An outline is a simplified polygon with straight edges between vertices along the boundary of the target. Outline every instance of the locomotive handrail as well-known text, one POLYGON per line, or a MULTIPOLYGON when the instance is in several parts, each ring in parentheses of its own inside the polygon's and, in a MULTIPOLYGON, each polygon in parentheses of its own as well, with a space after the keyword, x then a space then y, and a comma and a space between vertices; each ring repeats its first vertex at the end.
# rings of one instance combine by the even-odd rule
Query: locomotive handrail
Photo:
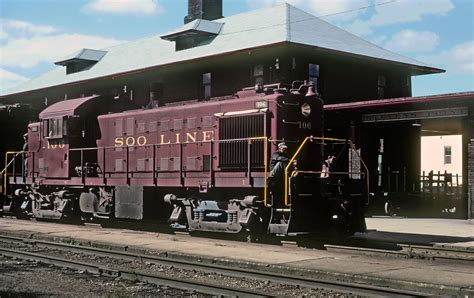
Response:
MULTIPOLYGON (((267 187, 268 189, 267 181, 268 171, 267 167, 268 161, 268 144, 269 140, 268 137, 252 137, 247 139, 250 145, 252 141, 264 140, 264 206, 268 208, 267 199, 268 201, 267 194, 267 187)), ((248 162, 248 166, 250 169, 250 162, 248 162)), ((250 149, 248 153, 249 155, 250 153, 250 149)))
MULTIPOLYGON (((5 165, 4 169, 0 172, 0 176, 3 175, 3 185, 1 191, 1 192, 4 196, 6 194, 7 182, 8 168, 14 161, 18 155, 25 153, 27 153, 27 151, 9 151, 5 153, 5 165), (9 162, 8 160, 8 156, 11 155, 15 155, 9 162)), ((12 170, 15 171, 15 169, 12 170)))
MULTIPOLYGON (((310 140, 332 141, 335 142, 344 142, 349 144, 351 148, 355 151, 367 172, 366 176, 367 186, 367 194, 369 194, 369 172, 367 167, 365 163, 360 156, 351 140, 340 139, 336 138, 332 138, 316 137, 311 136, 305 138, 289 161, 285 169, 285 194, 284 203, 286 207, 290 207, 291 205, 289 202, 288 190, 289 186, 288 185, 289 181, 288 172, 294 161, 309 139, 310 140)), ((315 174, 322 173, 319 171, 314 171, 315 174)), ((351 172, 346 172, 343 174, 351 174, 351 172)), ((293 170, 291 176, 296 172, 293 170)), ((339 173, 344 173, 342 172, 336 172, 339 173)), ((298 172, 303 172, 302 170, 298 172)), ((310 171, 306 171, 309 173, 310 171)))
MULTIPOLYGON (((298 170, 294 170, 293 172, 292 170, 292 175, 289 177, 294 177, 298 174, 300 173, 305 174, 321 174, 325 172, 321 171, 310 171, 298 170)), ((345 174, 354 175, 360 175, 364 176, 367 174, 363 172, 330 172, 331 175, 347 175, 345 174)))
MULTIPOLYGON (((211 153, 212 153, 214 144, 241 142, 250 144, 257 141, 264 141, 264 163, 263 167, 264 177, 264 203, 267 208, 268 206, 268 187, 266 179, 268 178, 268 143, 274 141, 269 139, 268 137, 252 137, 248 138, 240 138, 232 139, 214 140, 214 139, 202 141, 175 143, 153 144, 137 145, 115 146, 86 147, 82 148, 70 148, 70 152, 80 152, 97 150, 98 151, 102 150, 104 163, 105 163, 105 150, 109 150, 119 148, 123 148, 126 152, 132 148, 138 149, 141 148, 153 148, 153 175, 154 185, 157 178, 155 170, 156 166, 156 149, 160 147, 179 146, 206 144, 211 144, 211 153)), ((210 167, 211 179, 211 184, 213 184, 213 166, 210 167)), ((105 167, 102 171, 103 178, 105 179, 107 173, 105 167)), ((129 174, 134 172, 127 171, 127 165, 125 166, 126 177, 128 178, 129 174)), ((249 163, 248 168, 248 173, 250 173, 252 167, 249 163)), ((183 173, 180 169, 180 177, 183 177, 183 173)), ((81 157, 81 166, 83 166, 83 160, 81 157)), ((81 173, 81 178, 85 179, 81 173)), ((249 175, 249 181, 252 179, 249 175)), ((127 156, 127 164, 129 158, 127 156)), ((182 169, 182 164, 179 168, 182 169)))

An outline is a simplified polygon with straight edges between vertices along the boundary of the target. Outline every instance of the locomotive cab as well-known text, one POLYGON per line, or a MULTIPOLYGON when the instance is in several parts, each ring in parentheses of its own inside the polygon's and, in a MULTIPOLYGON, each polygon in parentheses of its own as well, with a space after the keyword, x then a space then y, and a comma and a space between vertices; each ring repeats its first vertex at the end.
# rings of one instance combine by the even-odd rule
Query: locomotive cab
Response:
POLYGON ((54 104, 42 111, 39 116, 41 125, 41 149, 38 153, 37 159, 37 163, 39 167, 39 176, 50 178, 67 178, 85 176, 97 176, 98 171, 96 141, 101 137, 99 125, 97 119, 98 115, 106 113, 111 110, 116 109, 117 104, 112 97, 95 95, 93 96, 62 101, 54 104))
POLYGON ((51 178, 66 178, 77 176, 76 168, 86 161, 91 164, 96 162, 96 153, 91 151, 84 150, 82 153, 73 149, 95 147, 95 140, 98 138, 97 133, 99 132, 96 118, 98 113, 98 103, 101 102, 100 96, 87 97, 63 101, 57 103, 52 105, 40 113, 41 133, 41 149, 38 153, 39 176, 51 178))

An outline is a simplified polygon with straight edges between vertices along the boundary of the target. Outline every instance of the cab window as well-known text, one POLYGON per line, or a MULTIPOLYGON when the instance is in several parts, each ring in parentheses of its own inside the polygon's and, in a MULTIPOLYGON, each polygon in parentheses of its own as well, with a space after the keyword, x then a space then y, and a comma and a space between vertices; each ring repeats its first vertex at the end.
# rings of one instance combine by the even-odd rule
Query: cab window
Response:
POLYGON ((61 138, 67 135, 67 123, 66 119, 60 118, 54 118, 46 120, 45 127, 46 138, 61 138))

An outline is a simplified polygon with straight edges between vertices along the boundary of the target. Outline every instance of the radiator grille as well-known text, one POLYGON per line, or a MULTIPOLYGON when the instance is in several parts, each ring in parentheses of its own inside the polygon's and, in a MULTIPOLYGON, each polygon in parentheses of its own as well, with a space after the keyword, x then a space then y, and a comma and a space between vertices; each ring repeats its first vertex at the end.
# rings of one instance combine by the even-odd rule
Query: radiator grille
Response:
MULTIPOLYGON (((225 118, 221 118, 219 122, 219 140, 221 141, 219 144, 219 168, 235 169, 246 168, 248 165, 248 142, 245 140, 235 140, 238 139, 245 139, 253 137, 261 137, 265 135, 264 128, 264 114, 257 115, 251 115, 225 118)), ((250 160, 251 167, 263 167, 264 163, 264 140, 259 140, 254 142, 253 140, 250 151, 250 160)))

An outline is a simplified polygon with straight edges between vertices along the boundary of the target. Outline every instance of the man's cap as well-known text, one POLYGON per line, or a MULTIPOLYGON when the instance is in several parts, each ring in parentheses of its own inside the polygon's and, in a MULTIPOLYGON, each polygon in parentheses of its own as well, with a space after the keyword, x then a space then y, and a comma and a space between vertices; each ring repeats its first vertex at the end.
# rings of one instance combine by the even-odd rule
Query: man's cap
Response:
POLYGON ((287 149, 288 148, 285 142, 282 142, 278 144, 278 149, 287 149))

